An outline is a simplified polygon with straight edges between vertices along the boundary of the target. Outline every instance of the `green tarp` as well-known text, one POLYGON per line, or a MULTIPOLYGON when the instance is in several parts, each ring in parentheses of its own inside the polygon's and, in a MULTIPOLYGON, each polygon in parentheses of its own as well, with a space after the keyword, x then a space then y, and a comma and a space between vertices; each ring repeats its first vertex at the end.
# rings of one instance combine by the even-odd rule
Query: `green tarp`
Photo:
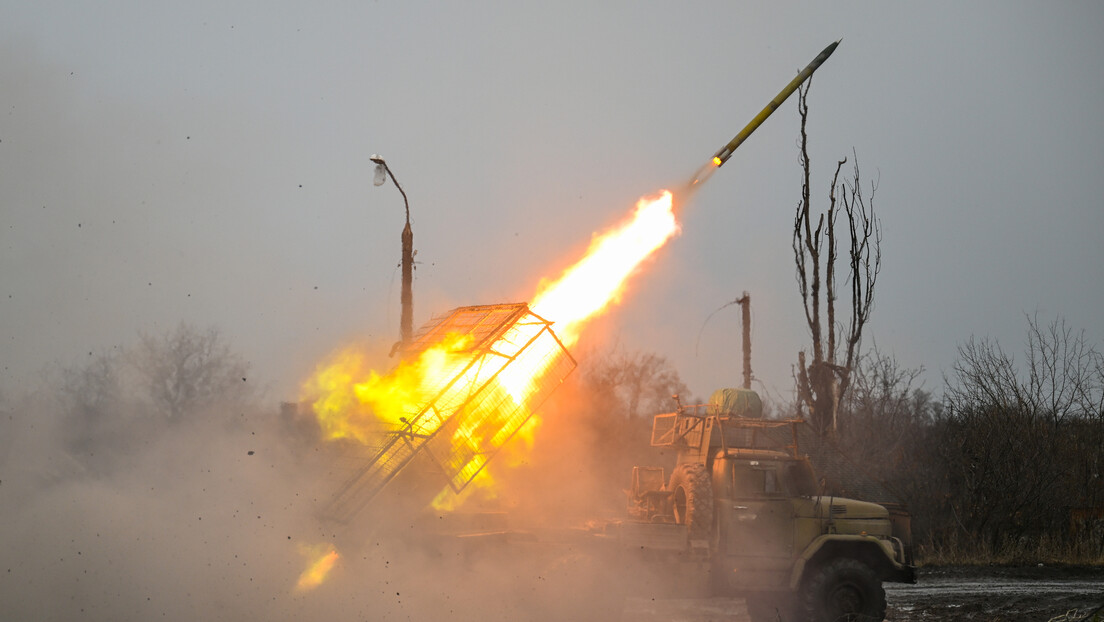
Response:
POLYGON ((709 413, 715 415, 761 418, 763 413, 762 401, 756 392, 748 389, 729 388, 715 390, 709 401, 709 413))

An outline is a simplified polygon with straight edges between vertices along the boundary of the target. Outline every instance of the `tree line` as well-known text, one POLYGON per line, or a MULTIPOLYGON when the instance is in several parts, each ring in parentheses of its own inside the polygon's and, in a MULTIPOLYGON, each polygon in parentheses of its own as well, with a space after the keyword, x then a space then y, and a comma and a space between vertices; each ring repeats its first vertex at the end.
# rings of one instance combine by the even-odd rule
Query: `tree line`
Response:
POLYGON ((885 484, 912 513, 914 537, 922 555, 932 562, 995 561, 1102 561, 1104 552, 1104 355, 1060 318, 1045 324, 1029 316, 1026 351, 1020 360, 989 338, 971 338, 958 347, 958 359, 946 375, 941 400, 916 385, 920 370, 903 369, 892 359, 873 350, 857 365, 851 390, 841 406, 837 443, 844 453, 885 484))
POLYGON ((128 455, 175 427, 203 422, 227 423, 254 406, 258 392, 248 375, 249 364, 230 344, 216 327, 202 328, 184 322, 161 334, 139 332, 137 344, 115 347, 105 352, 89 352, 86 360, 60 368, 51 384, 60 407, 63 449, 82 467, 93 473, 106 473, 125 466, 128 455))
POLYGON ((1104 560, 1104 358, 1094 345, 1060 319, 1045 324, 1029 316, 1027 347, 1021 363, 992 339, 971 339, 958 347, 958 359, 945 377, 941 399, 915 385, 921 371, 906 369, 875 350, 860 356, 863 333, 871 317, 876 282, 881 268, 881 225, 873 200, 878 182, 863 185, 854 149, 851 175, 841 182, 840 174, 848 158, 839 159, 829 187, 826 211, 812 209, 811 164, 808 153, 809 81, 799 91, 801 191, 792 228, 795 274, 810 341, 798 354, 794 372, 796 399, 789 411, 807 420, 817 439, 836 445, 846 458, 872 474, 912 510, 914 532, 931 559, 1045 557, 1104 560))

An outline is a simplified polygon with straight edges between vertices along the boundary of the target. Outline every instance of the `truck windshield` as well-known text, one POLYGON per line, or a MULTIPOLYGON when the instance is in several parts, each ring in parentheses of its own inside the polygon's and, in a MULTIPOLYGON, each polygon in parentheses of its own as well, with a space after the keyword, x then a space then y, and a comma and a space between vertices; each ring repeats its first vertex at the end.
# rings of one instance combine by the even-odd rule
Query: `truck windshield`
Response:
POLYGON ((810 463, 803 461, 787 463, 782 471, 783 484, 792 496, 812 496, 816 494, 816 487, 815 478, 810 463))
POLYGON ((780 497, 784 496, 793 497, 812 496, 817 493, 815 476, 810 464, 804 460, 764 462, 766 461, 731 462, 732 493, 738 498, 780 497))

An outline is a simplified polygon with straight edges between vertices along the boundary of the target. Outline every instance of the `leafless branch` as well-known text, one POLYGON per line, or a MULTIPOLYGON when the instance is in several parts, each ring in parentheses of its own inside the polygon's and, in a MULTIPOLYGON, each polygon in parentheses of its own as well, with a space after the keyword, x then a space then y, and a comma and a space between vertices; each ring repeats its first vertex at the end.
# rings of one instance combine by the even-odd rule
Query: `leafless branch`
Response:
POLYGON ((808 84, 799 89, 800 140, 799 161, 802 167, 802 195, 795 214, 792 242, 798 286, 810 335, 812 360, 808 362, 805 351, 799 355, 800 370, 795 374, 799 398, 808 408, 815 428, 822 433, 835 433, 839 402, 845 397, 865 326, 869 320, 873 305, 874 288, 881 265, 881 228, 873 206, 873 199, 876 183, 872 184, 869 196, 863 193, 857 155, 854 159, 852 179, 841 183, 840 176, 848 158, 839 160, 830 185, 827 210, 817 215, 814 228, 810 189, 811 164, 808 152, 808 84), (837 267, 838 252, 837 223, 841 211, 847 220, 849 239, 847 272, 844 282, 850 284, 850 317, 845 326, 837 317, 838 284, 837 267), (841 357, 840 334, 847 348, 841 357))

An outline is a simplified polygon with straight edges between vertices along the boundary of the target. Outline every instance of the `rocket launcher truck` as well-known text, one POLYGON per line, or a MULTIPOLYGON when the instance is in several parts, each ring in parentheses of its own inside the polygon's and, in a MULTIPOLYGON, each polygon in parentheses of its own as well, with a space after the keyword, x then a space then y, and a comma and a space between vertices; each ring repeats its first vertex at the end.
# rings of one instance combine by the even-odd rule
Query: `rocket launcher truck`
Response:
POLYGON ((798 451, 798 430, 803 420, 763 420, 761 400, 753 390, 726 389, 715 392, 708 405, 680 407, 673 413, 655 416, 651 445, 676 450, 678 460, 668 479, 659 467, 634 467, 628 507, 633 520, 619 525, 619 540, 642 551, 662 549, 699 573, 710 596, 745 596, 752 621, 796 620, 822 622, 841 620, 883 620, 887 611, 883 582, 915 583, 908 514, 873 503, 823 494, 809 459, 798 451))

